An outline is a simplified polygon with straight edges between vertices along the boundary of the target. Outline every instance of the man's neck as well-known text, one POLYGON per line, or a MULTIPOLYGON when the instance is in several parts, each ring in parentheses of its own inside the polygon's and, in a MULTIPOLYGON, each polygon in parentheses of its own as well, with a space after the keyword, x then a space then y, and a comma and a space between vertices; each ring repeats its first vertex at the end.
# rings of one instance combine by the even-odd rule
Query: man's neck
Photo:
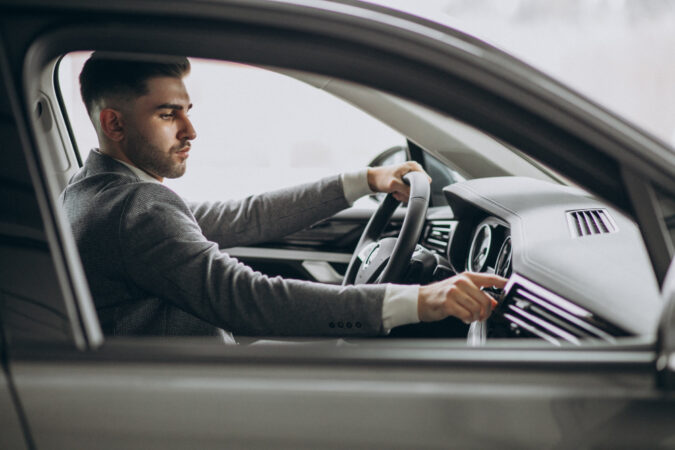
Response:
POLYGON ((128 168, 142 181, 158 183, 162 183, 163 180, 159 180, 153 176, 141 169, 136 166, 130 161, 126 158, 123 159, 104 151, 102 149, 98 149, 99 152, 114 159, 124 165, 128 168))
POLYGON ((128 158, 124 152, 118 149, 112 149, 108 148, 100 147, 99 152, 116 160, 122 163, 126 166, 130 168, 140 178, 144 181, 152 181, 162 183, 164 178, 158 178, 137 166, 128 158))

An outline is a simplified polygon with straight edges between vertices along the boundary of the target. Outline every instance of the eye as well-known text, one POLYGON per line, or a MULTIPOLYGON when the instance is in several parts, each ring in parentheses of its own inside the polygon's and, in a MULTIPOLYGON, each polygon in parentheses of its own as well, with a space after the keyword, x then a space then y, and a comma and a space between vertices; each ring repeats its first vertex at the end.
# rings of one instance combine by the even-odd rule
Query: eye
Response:
POLYGON ((175 117, 175 113, 171 112, 173 113, 160 113, 159 116, 162 119, 166 119, 164 120, 171 119, 174 117, 175 117))

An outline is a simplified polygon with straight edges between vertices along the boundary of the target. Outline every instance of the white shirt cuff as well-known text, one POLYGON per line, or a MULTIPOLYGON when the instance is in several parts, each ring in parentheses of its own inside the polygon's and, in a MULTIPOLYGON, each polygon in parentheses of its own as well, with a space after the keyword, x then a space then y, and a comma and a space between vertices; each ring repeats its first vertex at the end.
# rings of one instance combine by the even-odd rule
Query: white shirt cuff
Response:
POLYGON ((387 334, 393 328, 402 325, 419 322, 418 311, 418 305, 419 285, 400 285, 388 284, 386 288, 383 304, 382 312, 383 328, 387 334))
POLYGON ((367 168, 356 171, 340 174, 342 182, 344 195, 350 206, 358 199, 364 196, 374 193, 369 187, 367 177, 367 168))

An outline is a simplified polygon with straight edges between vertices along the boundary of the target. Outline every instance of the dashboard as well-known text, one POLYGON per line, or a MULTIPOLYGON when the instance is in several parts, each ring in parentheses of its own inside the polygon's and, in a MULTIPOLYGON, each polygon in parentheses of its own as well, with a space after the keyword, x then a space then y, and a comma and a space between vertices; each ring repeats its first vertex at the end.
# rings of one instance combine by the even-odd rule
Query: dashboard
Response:
POLYGON ((499 305, 488 322, 488 337, 534 337, 544 339, 556 345, 586 341, 614 342, 617 337, 654 334, 662 306, 659 290, 639 231, 635 224, 620 212, 605 205, 580 189, 527 178, 501 177, 471 180, 450 185, 443 189, 448 206, 430 209, 422 245, 437 254, 450 273, 465 271, 496 273, 511 280, 499 297, 499 305))
MULTIPOLYGON (((464 271, 496 273, 510 280, 503 292, 490 292, 500 302, 485 326, 486 337, 529 338, 543 339, 555 345, 589 342, 614 342, 623 336, 647 336, 655 334, 662 307, 662 299, 640 231, 631 219, 577 188, 524 177, 494 177, 462 181, 445 186, 442 192, 445 205, 430 207, 426 213, 424 230, 403 283, 424 284, 447 278, 464 271)), ((362 233, 364 221, 373 211, 350 209, 276 242, 265 243, 257 247, 227 251, 263 273, 339 284, 356 242, 362 233)), ((412 337, 466 337, 466 327, 458 320, 445 323, 409 325, 392 330, 391 336, 412 337)), ((403 209, 398 209, 379 238, 398 236, 402 225, 403 209)))

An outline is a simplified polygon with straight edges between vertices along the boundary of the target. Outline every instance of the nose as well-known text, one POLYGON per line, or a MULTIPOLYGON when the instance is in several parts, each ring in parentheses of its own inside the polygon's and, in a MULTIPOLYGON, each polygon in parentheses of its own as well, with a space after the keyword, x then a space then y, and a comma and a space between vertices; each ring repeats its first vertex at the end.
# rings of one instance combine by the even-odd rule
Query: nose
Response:
POLYGON ((183 125, 179 131, 179 135, 178 138, 182 140, 183 139, 192 140, 196 139, 197 135, 195 130, 189 118, 185 114, 183 117, 183 125))

